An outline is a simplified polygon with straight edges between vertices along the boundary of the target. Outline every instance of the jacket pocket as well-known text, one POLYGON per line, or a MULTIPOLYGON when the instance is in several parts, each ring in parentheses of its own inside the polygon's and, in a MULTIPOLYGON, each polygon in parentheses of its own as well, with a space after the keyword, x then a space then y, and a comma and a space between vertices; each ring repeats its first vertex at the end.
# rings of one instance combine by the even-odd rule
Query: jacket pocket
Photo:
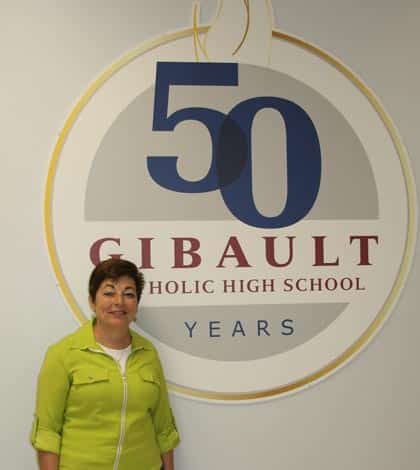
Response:
POLYGON ((152 365, 148 364, 146 364, 140 368, 140 375, 143 381, 151 383, 160 387, 160 383, 159 376, 156 370, 152 365))
POLYGON ((83 367, 74 372, 73 377, 73 385, 78 385, 91 384, 101 382, 109 382, 109 374, 107 370, 102 369, 94 367, 83 367))

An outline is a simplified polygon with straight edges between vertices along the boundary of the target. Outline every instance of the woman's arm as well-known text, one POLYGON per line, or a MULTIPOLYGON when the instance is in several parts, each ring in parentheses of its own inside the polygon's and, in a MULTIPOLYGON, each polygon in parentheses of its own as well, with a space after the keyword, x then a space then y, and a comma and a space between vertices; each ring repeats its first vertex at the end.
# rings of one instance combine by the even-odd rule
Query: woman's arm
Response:
MULTIPOLYGON (((174 456, 173 450, 171 450, 161 455, 162 456, 163 470, 174 470, 174 461, 173 454, 174 456)), ((40 469, 43 470, 45 469, 40 469)))
POLYGON ((58 470, 59 455, 50 452, 38 451, 38 459, 39 469, 42 470, 58 470))
POLYGON ((156 364, 158 375, 158 382, 160 386, 160 390, 159 399, 152 415, 157 441, 160 450, 162 463, 162 470, 174 470, 174 454, 173 450, 179 443, 179 436, 170 406, 166 382, 163 373, 162 367, 158 358, 156 355, 156 364))
POLYGON ((38 382, 35 412, 31 434, 31 441, 32 445, 38 452, 38 461, 40 470, 58 470, 59 452, 60 454, 62 432, 66 403, 70 384, 68 374, 62 361, 59 352, 56 347, 51 347, 47 352, 38 377, 38 382))
POLYGON ((159 375, 160 393, 158 403, 152 416, 158 445, 160 449, 163 470, 174 470, 174 463, 173 450, 178 444, 180 439, 170 405, 166 383, 160 363, 160 362, 157 358, 157 366, 159 370, 159 375))

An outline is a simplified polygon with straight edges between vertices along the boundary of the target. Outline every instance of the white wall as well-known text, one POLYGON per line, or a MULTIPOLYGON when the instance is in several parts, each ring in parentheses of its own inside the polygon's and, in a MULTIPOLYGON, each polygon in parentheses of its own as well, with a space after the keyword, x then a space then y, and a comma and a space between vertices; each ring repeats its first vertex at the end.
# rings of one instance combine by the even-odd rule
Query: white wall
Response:
MULTIPOLYGON (((58 132, 76 100, 94 78, 121 55, 146 39, 190 24, 191 0, 61 0, 0 0, 0 33, 1 81, 0 94, 2 181, 0 188, 2 208, 2 319, 1 366, 2 396, 0 411, 2 426, 0 441, 1 467, 11 469, 36 469, 34 455, 27 442, 33 411, 36 375, 47 345, 75 328, 76 322, 57 288, 46 250, 43 229, 43 193, 50 156, 58 132)), ((367 349, 348 365, 321 383, 294 395, 252 405, 215 405, 172 396, 172 401, 183 440, 177 454, 178 469, 188 470, 239 469, 344 469, 378 470, 413 469, 419 466, 418 439, 420 380, 417 371, 417 359, 420 355, 418 297, 420 274, 420 256, 417 248, 411 273, 401 298, 389 320, 367 349)), ((273 0, 277 28, 304 38, 338 57, 364 80, 378 95, 399 129, 411 160, 415 176, 420 174, 418 117, 420 72, 418 53, 420 38, 418 23, 420 5, 417 0, 316 1, 302 0, 273 0)), ((202 0, 203 16, 207 20, 215 9, 215 0, 202 0)))

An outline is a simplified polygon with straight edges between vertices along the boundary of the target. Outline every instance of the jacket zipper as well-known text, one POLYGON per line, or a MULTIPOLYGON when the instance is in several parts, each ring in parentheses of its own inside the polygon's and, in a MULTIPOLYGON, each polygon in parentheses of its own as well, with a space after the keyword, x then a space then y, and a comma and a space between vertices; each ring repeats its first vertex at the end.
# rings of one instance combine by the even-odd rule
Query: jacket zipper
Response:
MULTIPOLYGON (((127 383, 125 371, 123 375, 121 368, 117 365, 121 375, 123 386, 123 399, 121 408, 120 421, 120 434, 114 463, 113 470, 118 470, 122 449, 123 443, 125 436, 126 413, 128 393, 127 392, 127 383)), ((89 348, 90 351, 103 354, 111 358, 107 353, 101 350, 93 349, 89 348)), ((127 358, 126 367, 127 369, 128 360, 132 353, 143 348, 136 348, 131 351, 127 358)))
POLYGON ((113 470, 118 470, 119 463, 120 461, 122 448, 125 435, 126 412, 127 402, 127 386, 126 375, 122 373, 122 372, 119 366, 122 379, 123 387, 123 400, 121 408, 120 429, 120 434, 113 470))

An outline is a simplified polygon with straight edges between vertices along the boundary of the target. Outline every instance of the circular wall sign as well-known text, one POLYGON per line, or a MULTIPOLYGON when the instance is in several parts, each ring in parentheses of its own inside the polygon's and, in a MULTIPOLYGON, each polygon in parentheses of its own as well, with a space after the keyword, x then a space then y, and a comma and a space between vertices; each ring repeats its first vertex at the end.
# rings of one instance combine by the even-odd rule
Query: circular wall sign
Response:
POLYGON ((162 357, 171 389, 188 396, 213 400, 252 400, 294 391, 320 379, 347 362, 368 342, 390 312, 405 282, 414 245, 416 223, 414 186, 408 160, 393 124, 375 96, 348 68, 325 52, 298 38, 273 30, 266 65, 260 61, 262 52, 249 53, 245 59, 229 54, 223 59, 200 58, 209 28, 196 26, 144 43, 111 66, 87 90, 69 116, 53 151, 46 191, 45 220, 48 249, 58 282, 74 315, 83 323, 88 318, 87 279, 94 264, 110 256, 132 259, 144 273, 147 280, 144 297, 135 329, 155 342, 162 357))

